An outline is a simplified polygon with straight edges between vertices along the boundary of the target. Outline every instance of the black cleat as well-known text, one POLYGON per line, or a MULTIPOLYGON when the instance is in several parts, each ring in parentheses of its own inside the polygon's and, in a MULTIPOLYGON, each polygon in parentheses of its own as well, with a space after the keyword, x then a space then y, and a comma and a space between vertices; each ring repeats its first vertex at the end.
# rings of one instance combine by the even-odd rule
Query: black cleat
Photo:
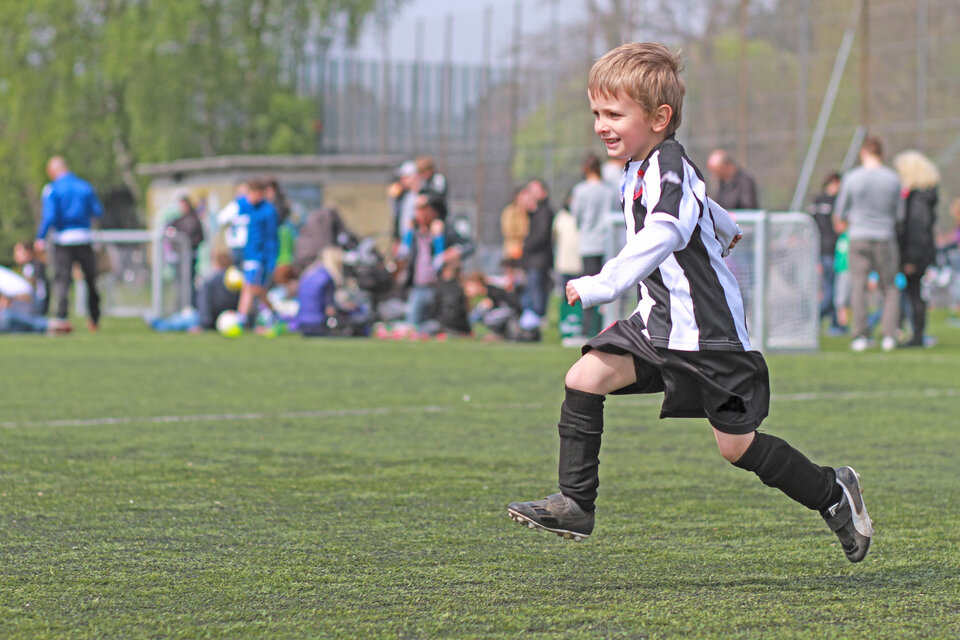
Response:
POLYGON ((556 493, 543 500, 527 502, 513 502, 508 505, 508 515, 515 521, 532 529, 538 529, 554 533, 564 538, 580 541, 590 536, 594 527, 594 518, 595 514, 586 512, 573 500, 566 497, 560 493, 556 493))
POLYGON ((859 481, 859 475, 849 465, 835 469, 836 481, 843 489, 843 496, 840 502, 821 512, 830 529, 836 533, 846 556, 852 562, 859 562, 864 558, 868 551, 873 533, 872 521, 868 515, 862 499, 862 491, 859 481))

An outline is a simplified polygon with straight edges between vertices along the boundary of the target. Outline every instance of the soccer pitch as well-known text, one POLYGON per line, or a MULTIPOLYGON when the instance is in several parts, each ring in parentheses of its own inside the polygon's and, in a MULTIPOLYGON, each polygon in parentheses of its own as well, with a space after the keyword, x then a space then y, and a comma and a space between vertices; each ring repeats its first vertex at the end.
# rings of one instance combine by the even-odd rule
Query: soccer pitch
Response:
POLYGON ((932 318, 936 349, 849 354, 845 340, 826 340, 820 353, 769 356, 774 401, 764 428, 787 439, 823 465, 852 464, 860 473, 877 533, 868 558, 852 566, 820 518, 721 459, 705 420, 658 420, 657 397, 608 399, 596 531, 578 544, 520 527, 505 515, 508 501, 538 499, 556 490, 557 422, 565 372, 579 352, 554 345, 488 344, 476 341, 402 342, 151 334, 134 321, 107 320, 100 336, 0 338, 3 404, 0 416, 0 637, 7 638, 830 638, 948 638, 960 635, 960 329, 946 327, 942 315, 932 318))

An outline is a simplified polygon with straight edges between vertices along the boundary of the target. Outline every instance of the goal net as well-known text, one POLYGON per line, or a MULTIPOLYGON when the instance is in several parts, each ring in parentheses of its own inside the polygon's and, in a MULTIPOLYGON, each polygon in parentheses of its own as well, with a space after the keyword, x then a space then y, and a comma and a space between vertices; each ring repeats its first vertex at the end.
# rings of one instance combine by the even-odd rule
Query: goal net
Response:
MULTIPOLYGON (((753 347, 762 351, 817 350, 819 346, 819 320, 818 229, 806 213, 772 213, 764 211, 736 211, 735 217, 743 232, 743 237, 726 261, 738 281, 745 304, 748 330, 753 347)), ((606 323, 626 317, 636 306, 636 294, 630 293, 601 309, 606 323)), ((625 242, 623 216, 616 213, 609 215, 608 257, 617 254, 625 242)))
MULTIPOLYGON (((105 316, 150 316, 158 317, 175 312, 190 304, 190 262, 192 254, 188 238, 181 235, 169 236, 153 230, 99 230, 94 232, 93 242, 97 257, 97 284, 101 299, 101 313, 105 316)), ((82 277, 74 277, 76 315, 86 315, 86 289, 82 277)))

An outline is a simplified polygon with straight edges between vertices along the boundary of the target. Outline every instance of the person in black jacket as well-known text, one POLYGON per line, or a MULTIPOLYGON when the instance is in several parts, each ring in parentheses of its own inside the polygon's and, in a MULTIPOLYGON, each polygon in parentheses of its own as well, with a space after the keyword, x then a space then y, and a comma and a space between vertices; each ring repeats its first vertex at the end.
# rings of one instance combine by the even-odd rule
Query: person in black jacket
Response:
POLYGON ((529 230, 524 240, 522 257, 520 263, 526 274, 526 287, 522 302, 526 312, 531 312, 541 319, 546 315, 547 299, 551 287, 550 272, 554 260, 552 231, 554 212, 549 203, 549 193, 543 180, 533 179, 525 186, 523 201, 529 213, 529 230))
POLYGON ((828 175, 824 181, 821 193, 817 195, 808 208, 809 213, 818 227, 820 238, 820 266, 821 286, 820 319, 830 318, 830 332, 841 332, 843 328, 839 325, 836 307, 834 302, 835 282, 835 271, 834 267, 835 251, 838 235, 833 225, 833 211, 836 198, 841 182, 841 177, 839 173, 833 172, 828 175))
POLYGON ((903 182, 903 214, 898 222, 897 235, 900 254, 900 268, 906 279, 905 295, 909 304, 909 315, 912 332, 911 338, 903 346, 924 346, 924 335, 926 320, 926 303, 921 292, 921 282, 926 269, 934 262, 936 255, 935 230, 936 212, 940 174, 933 162, 918 151, 910 150, 899 154, 894 160, 894 165, 903 182))

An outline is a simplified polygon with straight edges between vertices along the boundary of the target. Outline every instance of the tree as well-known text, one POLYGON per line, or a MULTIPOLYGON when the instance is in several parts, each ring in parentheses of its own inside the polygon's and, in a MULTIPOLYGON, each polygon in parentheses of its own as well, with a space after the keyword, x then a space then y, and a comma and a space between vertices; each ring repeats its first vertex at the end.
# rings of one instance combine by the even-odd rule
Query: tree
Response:
POLYGON ((36 0, 6 0, 0 28, 0 186, 6 194, 0 208, 0 260, 9 255, 9 245, 20 235, 27 235, 38 213, 45 159, 56 152, 64 154, 74 167, 101 190, 122 185, 137 199, 142 189, 134 170, 137 163, 232 153, 300 153, 313 151, 315 104, 296 93, 296 68, 308 39, 355 38, 368 14, 395 11, 401 0, 36 0))

